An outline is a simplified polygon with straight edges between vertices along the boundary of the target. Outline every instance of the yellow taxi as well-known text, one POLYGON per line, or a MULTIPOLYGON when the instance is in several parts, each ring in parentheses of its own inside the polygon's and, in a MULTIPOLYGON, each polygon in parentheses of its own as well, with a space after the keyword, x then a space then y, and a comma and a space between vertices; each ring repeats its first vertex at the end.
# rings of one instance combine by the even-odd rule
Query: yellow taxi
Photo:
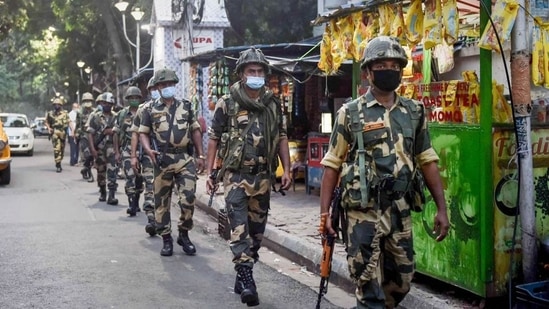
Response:
POLYGON ((11 173, 11 153, 9 144, 8 137, 4 129, 2 121, 0 119, 0 185, 7 185, 10 183, 11 173))

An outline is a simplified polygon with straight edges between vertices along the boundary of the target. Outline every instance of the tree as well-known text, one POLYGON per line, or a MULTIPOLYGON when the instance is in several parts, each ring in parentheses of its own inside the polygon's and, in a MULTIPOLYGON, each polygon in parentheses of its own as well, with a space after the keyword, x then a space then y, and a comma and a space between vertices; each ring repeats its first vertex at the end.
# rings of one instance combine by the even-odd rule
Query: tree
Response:
POLYGON ((281 43, 288 42, 294 42, 308 38, 312 35, 312 27, 310 23, 316 16, 317 0, 291 0, 269 1, 245 0, 224 0, 228 17, 231 24, 232 30, 225 33, 225 46, 281 43))

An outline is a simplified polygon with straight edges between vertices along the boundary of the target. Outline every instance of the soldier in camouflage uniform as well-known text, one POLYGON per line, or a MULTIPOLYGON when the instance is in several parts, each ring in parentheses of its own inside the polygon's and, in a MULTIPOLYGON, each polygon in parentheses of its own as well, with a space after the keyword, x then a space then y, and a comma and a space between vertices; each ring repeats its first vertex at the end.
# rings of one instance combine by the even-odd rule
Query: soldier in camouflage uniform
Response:
POLYGON ((131 166, 135 171, 140 170, 145 184, 144 193, 144 200, 143 209, 147 217, 147 223, 144 230, 151 236, 156 236, 156 230, 154 204, 154 189, 153 185, 154 177, 154 166, 150 157, 143 151, 142 147, 139 143, 139 135, 138 131, 141 121, 143 110, 147 110, 150 111, 150 107, 154 101, 158 99, 160 95, 155 85, 154 77, 152 77, 148 83, 147 89, 150 95, 150 100, 140 105, 133 120, 133 124, 130 130, 132 131, 131 144, 131 166))
POLYGON ((62 109, 63 99, 59 98, 54 98, 52 101, 53 110, 46 112, 46 118, 45 123, 48 128, 53 146, 54 150, 54 157, 56 169, 56 172, 59 173, 62 171, 61 163, 63 159, 66 139, 66 132, 70 122, 69 117, 67 111, 62 109))
POLYGON ((258 253, 266 226, 270 200, 271 189, 279 156, 283 165, 284 171, 281 179, 282 189, 287 189, 291 184, 289 150, 286 127, 283 121, 280 103, 273 94, 265 86, 265 77, 269 70, 268 63, 260 50, 253 48, 241 52, 237 62, 236 71, 241 80, 230 87, 230 96, 224 96, 217 102, 209 132, 207 165, 210 178, 207 182, 207 190, 210 194, 216 187, 216 180, 212 171, 220 167, 213 167, 217 156, 223 160, 223 164, 218 173, 223 180, 227 215, 232 230, 230 246, 237 273, 235 283, 234 292, 241 295, 241 301, 249 306, 255 306, 260 304, 252 270, 259 257, 258 253))
POLYGON ((115 104, 115 99, 112 93, 108 92, 104 92, 98 98, 98 110, 91 114, 86 125, 88 134, 89 144, 90 150, 95 161, 95 165, 97 172, 97 181, 100 191, 99 201, 106 201, 110 205, 117 205, 118 201, 115 197, 117 186, 117 172, 113 139, 114 132, 113 128, 115 124, 116 116, 111 110, 115 104), (108 188, 108 200, 107 197, 107 186, 108 188))
POLYGON ((88 92, 83 93, 81 101, 81 110, 77 119, 76 127, 75 129, 80 139, 80 143, 79 143, 81 154, 81 159, 84 165, 81 171, 83 178, 88 180, 88 182, 94 182, 94 178, 91 169, 93 161, 93 158, 90 150, 88 137, 86 124, 91 114, 94 110, 93 105, 94 99, 92 94, 88 92))
MULTIPOLYGON (((417 166, 423 174, 428 188, 437 206, 437 213, 434 219, 438 242, 446 237, 449 227, 443 188, 437 165, 439 158, 432 147, 425 119, 424 109, 421 103, 398 96, 395 91, 400 84, 404 68, 408 60, 405 52, 396 38, 381 36, 370 41, 366 47, 361 67, 363 79, 367 79, 370 85, 368 92, 354 101, 346 104, 339 110, 327 153, 321 162, 325 168, 321 188, 321 216, 328 216, 332 192, 340 180, 343 191, 341 204, 346 211, 346 243, 349 272, 356 285, 357 308, 396 308, 409 291, 414 270, 412 232, 410 200, 404 197, 411 187, 412 176, 417 166), (366 152, 361 156, 360 148, 366 152), (360 162, 364 162, 362 169, 360 162)), ((330 220, 325 220, 324 230, 331 234, 335 234, 330 220)))
POLYGON ((204 157, 202 147, 202 135, 200 125, 197 121, 189 101, 175 99, 175 85, 179 80, 174 71, 167 69, 162 69, 154 73, 155 84, 160 91, 161 98, 154 101, 149 109, 144 109, 139 130, 141 143, 145 152, 151 157, 155 166, 154 190, 155 212, 157 231, 163 238, 163 247, 160 253, 163 256, 171 256, 173 252, 173 240, 171 234, 171 218, 170 213, 172 192, 175 187, 178 194, 178 204, 181 210, 178 226, 179 235, 177 241, 187 255, 192 255, 196 254, 196 248, 189 238, 188 231, 193 228, 193 218, 197 175, 197 170, 203 170, 204 164, 204 157), (197 160, 188 153, 193 144, 196 151, 197 160), (151 141, 154 145, 151 150, 151 141))
POLYGON ((126 211, 130 217, 134 217, 139 210, 139 199, 140 195, 143 190, 143 180, 140 169, 133 169, 131 163, 131 140, 132 136, 131 127, 142 98, 141 90, 133 85, 126 90, 125 99, 129 104, 118 113, 115 129, 114 140, 115 157, 117 162, 121 162, 122 167, 126 178, 125 191, 128 198, 128 208, 126 211))

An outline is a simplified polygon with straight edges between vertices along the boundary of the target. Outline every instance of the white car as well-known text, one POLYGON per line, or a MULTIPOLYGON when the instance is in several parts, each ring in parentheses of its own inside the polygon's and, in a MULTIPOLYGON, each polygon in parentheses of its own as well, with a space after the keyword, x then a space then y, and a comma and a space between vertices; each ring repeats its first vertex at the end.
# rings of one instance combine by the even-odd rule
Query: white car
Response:
POLYGON ((0 113, 0 119, 4 125, 4 129, 9 138, 9 142, 11 153, 23 153, 27 155, 32 156, 34 151, 34 135, 29 123, 27 116, 25 114, 9 113, 0 113))

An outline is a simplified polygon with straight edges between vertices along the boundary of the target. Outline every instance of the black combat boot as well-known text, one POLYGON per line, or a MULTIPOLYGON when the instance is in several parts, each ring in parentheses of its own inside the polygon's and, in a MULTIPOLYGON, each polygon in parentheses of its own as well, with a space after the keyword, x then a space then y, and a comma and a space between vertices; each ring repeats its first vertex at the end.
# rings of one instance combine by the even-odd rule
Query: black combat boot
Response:
POLYGON ((118 199, 115 198, 115 190, 109 190, 108 198, 107 203, 107 204, 112 205, 117 205, 118 203, 118 199))
POLYGON ((253 276, 253 272, 252 268, 245 266, 239 266, 237 269, 237 273, 235 283, 234 292, 241 295, 241 299, 242 303, 246 303, 250 307, 259 305, 259 300, 257 290, 253 276))
POLYGON ((87 168, 88 181, 89 183, 93 183, 95 181, 94 178, 93 173, 90 167, 87 168))
POLYGON ((156 235, 156 225, 155 218, 152 216, 148 216, 148 222, 145 228, 146 233, 148 233, 151 237, 156 235))
POLYGON ((126 211, 127 214, 131 217, 136 216, 135 205, 135 199, 133 196, 135 195, 128 195, 128 207, 126 211))
POLYGON ((160 255, 163 256, 172 256, 173 254, 173 240, 171 236, 172 235, 163 235, 163 247, 160 252, 160 255))
POLYGON ((85 178, 85 180, 89 179, 88 169, 87 167, 83 167, 80 172, 84 180, 85 178))
POLYGON ((135 211, 137 212, 141 212, 140 206, 139 205, 140 195, 139 193, 135 193, 134 197, 135 203, 135 211))
POLYGON ((191 241, 188 236, 188 231, 186 230, 181 230, 177 239, 177 244, 181 245, 183 249, 184 252, 188 255, 193 255, 196 253, 196 249, 194 245, 191 241))
POLYGON ((61 163, 56 163, 56 171, 57 173, 61 173, 62 170, 61 163))
POLYGON ((107 193, 106 190, 106 186, 104 185, 102 186, 100 186, 100 194, 99 201, 103 202, 106 201, 106 197, 107 193))

